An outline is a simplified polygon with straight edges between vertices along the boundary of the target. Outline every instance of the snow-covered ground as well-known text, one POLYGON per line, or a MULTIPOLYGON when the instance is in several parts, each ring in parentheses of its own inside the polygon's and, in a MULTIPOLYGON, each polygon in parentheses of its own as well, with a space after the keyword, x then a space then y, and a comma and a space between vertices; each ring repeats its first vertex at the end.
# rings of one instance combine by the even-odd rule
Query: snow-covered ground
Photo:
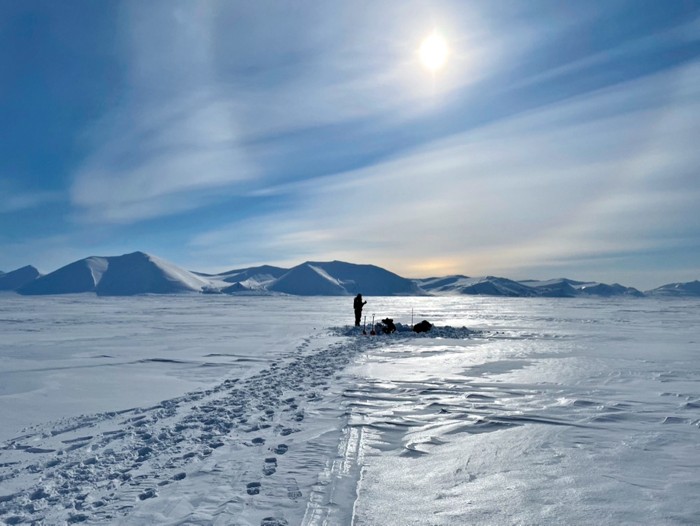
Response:
POLYGON ((692 524, 700 522, 700 366, 699 301, 675 299, 559 299, 456 297, 367 298, 366 314, 406 323, 428 319, 439 327, 427 335, 364 336, 350 326, 352 298, 246 297, 188 295, 115 298, 76 295, 26 298, 10 294, 0 296, 0 523, 201 524, 275 525, 622 524, 692 524))

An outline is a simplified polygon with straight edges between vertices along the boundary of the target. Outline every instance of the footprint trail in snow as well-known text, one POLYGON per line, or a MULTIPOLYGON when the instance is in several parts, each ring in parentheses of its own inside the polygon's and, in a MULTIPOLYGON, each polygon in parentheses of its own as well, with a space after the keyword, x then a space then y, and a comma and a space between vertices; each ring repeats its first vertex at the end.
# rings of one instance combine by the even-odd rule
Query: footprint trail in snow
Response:
POLYGON ((9 524, 38 523, 102 523, 137 524, 148 515, 204 523, 226 516, 261 524, 286 524, 290 519, 298 523, 304 512, 304 487, 312 486, 325 461, 314 449, 325 449, 332 455, 340 416, 339 392, 334 392, 337 376, 358 353, 381 341, 357 338, 330 341, 309 337, 291 353, 254 375, 241 379, 229 378, 210 389, 196 391, 146 407, 75 417, 37 426, 0 446, 0 521, 9 524), (314 415, 314 425, 307 425, 307 413, 314 415), (280 516, 269 516, 272 509, 280 516))

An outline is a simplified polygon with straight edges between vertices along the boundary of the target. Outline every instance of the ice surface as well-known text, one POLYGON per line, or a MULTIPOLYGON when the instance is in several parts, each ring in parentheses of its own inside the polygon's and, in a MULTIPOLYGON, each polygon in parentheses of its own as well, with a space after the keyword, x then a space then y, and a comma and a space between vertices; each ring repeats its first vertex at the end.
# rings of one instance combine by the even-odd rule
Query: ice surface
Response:
POLYGON ((367 314, 405 324, 427 319, 439 327, 429 334, 400 333, 372 338, 347 325, 352 321, 351 298, 184 296, 124 298, 77 295, 35 298, 5 295, 0 304, 0 523, 191 524, 419 525, 486 524, 690 524, 699 517, 700 352, 697 300, 575 299, 443 297, 368 298, 367 314))

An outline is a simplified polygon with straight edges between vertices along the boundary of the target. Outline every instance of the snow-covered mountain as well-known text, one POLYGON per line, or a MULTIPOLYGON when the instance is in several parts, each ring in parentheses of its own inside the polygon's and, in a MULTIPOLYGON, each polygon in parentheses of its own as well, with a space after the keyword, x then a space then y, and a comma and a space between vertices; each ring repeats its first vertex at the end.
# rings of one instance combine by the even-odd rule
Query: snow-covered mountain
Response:
POLYGON ((478 295, 520 297, 565 297, 588 296, 607 297, 626 296, 639 297, 647 294, 655 296, 700 296, 700 281, 668 284, 644 293, 636 289, 617 284, 578 281, 564 278, 543 281, 533 280, 516 281, 497 276, 471 277, 456 275, 418 279, 408 279, 374 265, 348 263, 339 261, 323 262, 306 262, 289 269, 266 265, 232 270, 216 274, 207 274, 185 270, 160 258, 141 252, 119 256, 103 257, 92 256, 72 263, 44 276, 30 266, 7 273, 0 272, 0 290, 13 290, 28 295, 94 292, 100 295, 127 295, 190 292, 267 295, 285 294, 305 296, 321 295, 326 296, 363 294, 369 296, 413 295, 478 295))
POLYGON ((449 294, 456 294, 458 289, 472 279, 463 275, 449 275, 451 276, 425 278, 419 279, 414 279, 415 283, 424 290, 436 294, 444 293, 449 294))
POLYGON ((373 265, 364 265, 334 261, 330 262, 307 262, 293 268, 267 286, 267 290, 296 295, 353 295, 359 293, 370 296, 411 295, 418 295, 424 293, 413 280, 403 278, 389 271, 373 265))
POLYGON ((634 288, 625 286, 615 283, 611 285, 597 282, 584 282, 563 278, 544 281, 530 280, 519 281, 520 283, 532 288, 536 291, 538 296, 549 297, 599 296, 601 297, 624 296, 640 297, 645 294, 634 288))
POLYGON ((675 283, 667 284, 652 290, 644 292, 645 294, 655 296, 682 297, 700 297, 700 281, 696 280, 695 281, 683 283, 675 283))
POLYGON ((506 278, 491 276, 470 278, 465 276, 457 275, 444 278, 430 278, 422 280, 416 280, 417 284, 424 290, 433 294, 440 295, 487 295, 494 296, 527 297, 538 295, 535 290, 527 286, 506 278))
POLYGON ((626 296, 641 297, 645 295, 638 290, 632 287, 628 287, 615 283, 611 285, 603 283, 595 283, 581 286, 578 290, 580 295, 588 295, 608 297, 617 296, 626 296))
POLYGON ((142 252, 133 253, 114 257, 89 257, 72 263, 33 281, 18 289, 19 293, 29 295, 62 294, 71 293, 94 292, 100 295, 116 296, 157 293, 199 292, 210 285, 208 281, 159 258, 142 252))
POLYGON ((289 271, 288 269, 267 265, 233 270, 214 275, 210 275, 195 273, 195 274, 209 278, 212 282, 212 287, 224 293, 259 292, 265 291, 268 285, 289 271), (223 282, 219 287, 215 286, 217 281, 223 282))
POLYGON ((570 297, 591 295, 607 297, 614 296, 644 296, 641 292, 636 289, 615 284, 611 285, 595 282, 584 282, 563 278, 543 281, 533 280, 514 281, 506 278, 493 276, 479 277, 468 277, 459 275, 445 277, 414 280, 422 289, 432 294, 441 295, 478 295, 520 297, 570 297))
POLYGON ((525 280, 518 282, 531 288, 536 291, 537 295, 543 297, 576 297, 580 292, 580 287, 586 285, 586 283, 565 278, 557 278, 559 279, 546 280, 542 281, 536 280, 525 280))
POLYGON ((37 269, 30 265, 28 265, 7 273, 0 272, 0 291, 13 291, 18 289, 35 280, 41 275, 37 269))
POLYGON ((267 283, 282 276, 290 270, 288 269, 267 265, 234 270, 232 270, 216 275, 224 281, 229 283, 244 282, 250 280, 252 280, 258 283, 267 283))

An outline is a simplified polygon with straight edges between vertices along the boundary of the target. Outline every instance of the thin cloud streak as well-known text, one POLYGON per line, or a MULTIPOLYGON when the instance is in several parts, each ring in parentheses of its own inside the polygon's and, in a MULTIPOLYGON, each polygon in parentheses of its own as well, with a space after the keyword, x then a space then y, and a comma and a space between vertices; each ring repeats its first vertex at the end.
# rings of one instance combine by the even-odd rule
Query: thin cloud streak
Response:
POLYGON ((194 238, 192 246, 198 250, 214 247, 222 253, 258 253, 260 260, 296 253, 299 259, 335 258, 350 253, 353 260, 370 261, 409 275, 429 267, 437 274, 459 269, 474 274, 495 272, 518 273, 520 268, 547 267, 567 259, 569 271, 584 270, 586 258, 641 252, 667 246, 659 240, 685 227, 696 244, 700 236, 700 225, 688 225, 687 219, 700 196, 700 182, 686 177, 700 164, 700 154, 694 144, 700 120, 700 67, 690 65, 561 103, 432 144, 400 158, 360 170, 277 189, 296 200, 293 209, 214 231, 194 238))
POLYGON ((370 10, 342 7, 345 16, 338 16, 337 7, 320 7, 320 13, 302 12, 323 24, 288 25, 282 16, 268 20, 264 35, 255 29, 265 20, 258 9, 221 3, 197 4, 176 2, 160 4, 129 4, 124 7, 123 25, 124 51, 132 93, 83 134, 88 153, 74 173, 70 195, 78 221, 92 223, 131 223, 200 208, 222 197, 243 192, 244 182, 266 185, 265 158, 290 154, 281 144, 258 147, 252 144, 301 130, 371 118, 398 123, 435 110, 439 97, 474 84, 498 67, 508 40, 480 30, 476 11, 471 15, 470 32, 453 33, 456 65, 442 74, 437 94, 431 80, 418 63, 416 52, 427 18, 433 18, 450 31, 449 18, 419 2, 411 10, 404 5, 378 5, 370 10), (271 48, 300 56, 290 69, 274 68, 265 73, 269 78, 258 79, 266 62, 280 58, 269 54, 271 48), (240 33, 224 26, 223 19, 247 29, 240 33), (310 31, 298 34, 298 27, 311 27, 310 31), (257 39, 246 47, 246 38, 257 39))
POLYGON ((0 180, 0 214, 7 214, 20 211, 34 209, 49 203, 60 201, 66 197, 62 192, 50 191, 29 191, 17 189, 16 185, 0 180))
POLYGON ((78 209, 77 218, 83 222, 128 223, 198 208, 220 197, 222 189, 255 176, 255 169, 242 150, 233 107, 228 96, 216 90, 213 80, 209 36, 212 19, 205 5, 177 3, 173 4, 130 4, 125 7, 125 46, 133 92, 129 99, 110 112, 85 133, 84 139, 91 151, 74 174, 70 200, 78 209))

